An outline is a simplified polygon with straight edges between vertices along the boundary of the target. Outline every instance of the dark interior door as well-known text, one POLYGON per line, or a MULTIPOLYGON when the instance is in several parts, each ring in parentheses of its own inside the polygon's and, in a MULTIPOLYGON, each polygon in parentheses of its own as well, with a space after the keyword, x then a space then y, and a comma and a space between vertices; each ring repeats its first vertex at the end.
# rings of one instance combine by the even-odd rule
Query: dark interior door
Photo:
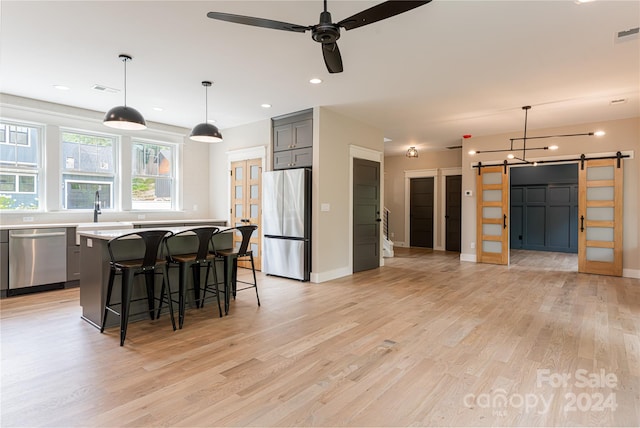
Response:
POLYGON ((372 269, 379 267, 380 257, 380 164, 377 162, 354 158, 353 174, 353 272, 357 272, 372 269))
POLYGON ((434 177, 428 177, 426 178, 413 178, 410 182, 410 247, 420 247, 433 248, 433 232, 434 210, 434 177))
POLYGON ((452 176, 446 176, 446 180, 445 184, 446 188, 445 229, 445 250, 452 251, 461 252, 461 189, 462 175, 454 175, 452 176))

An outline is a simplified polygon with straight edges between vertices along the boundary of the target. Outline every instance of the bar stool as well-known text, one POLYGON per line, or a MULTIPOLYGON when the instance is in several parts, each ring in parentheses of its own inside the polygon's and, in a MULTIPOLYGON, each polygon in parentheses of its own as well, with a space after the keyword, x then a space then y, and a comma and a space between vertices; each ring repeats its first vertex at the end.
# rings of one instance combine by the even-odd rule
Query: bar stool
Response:
MULTIPOLYGON (((193 288, 197 307, 201 307, 201 301, 204 297, 200 298, 201 268, 206 266, 205 285, 208 281, 210 270, 213 270, 214 278, 218 278, 215 263, 215 255, 210 253, 210 244, 214 235, 219 232, 219 227, 197 227, 174 234, 166 240, 168 253, 167 258, 169 268, 177 266, 179 270, 179 290, 173 293, 169 290, 166 300, 176 302, 171 294, 178 294, 179 322, 179 328, 182 329, 184 321, 186 301, 188 270, 191 266, 193 273, 193 288), (181 248, 187 248, 188 253, 177 254, 181 248)), ((161 292, 158 316, 159 317, 165 298, 165 289, 163 285, 161 292)), ((216 294, 220 318, 222 316, 219 294, 216 294)))
MULTIPOLYGON (((167 237, 171 235, 171 231, 161 230, 146 230, 127 234, 111 239, 107 244, 110 257, 110 270, 105 308, 100 333, 104 332, 108 313, 112 312, 120 317, 120 346, 123 346, 126 336, 129 315, 138 315, 129 313, 131 303, 136 301, 147 300, 148 310, 141 313, 148 313, 153 321, 155 309, 155 275, 163 275, 163 289, 165 284, 169 285, 169 281, 166 266, 167 262, 162 256, 162 245, 167 237), (132 292, 135 277, 142 274, 145 276, 146 292, 146 297, 132 299, 132 292), (116 275, 121 275, 121 301, 116 303, 111 302, 115 279, 116 275), (138 258, 132 259, 127 258, 139 256, 143 252, 143 259, 138 258), (112 308, 120 305, 120 313, 112 308), (140 252, 140 242, 143 246, 140 252), (141 239, 130 239, 136 237, 141 239)), ((175 321, 171 307, 171 320, 174 332, 176 330, 175 321)))
MULTIPOLYGON (((213 250, 216 260, 222 260, 224 264, 224 283, 225 305, 225 314, 228 314, 230 295, 231 293, 235 299, 237 291, 241 291, 246 289, 255 288, 256 295, 258 306, 260 306, 260 301, 258 291, 253 254, 249 247, 251 236, 257 229, 257 225, 245 225, 234 227, 226 230, 241 232, 242 240, 238 249, 222 250, 213 250), (253 282, 242 281, 237 279, 238 261, 246 260, 249 259, 253 276, 253 282), (240 289, 236 288, 238 283, 248 285, 240 289)), ((203 291, 203 297, 207 290, 212 290, 208 284, 203 291)), ((218 282, 216 277, 215 291, 219 292, 218 282)))

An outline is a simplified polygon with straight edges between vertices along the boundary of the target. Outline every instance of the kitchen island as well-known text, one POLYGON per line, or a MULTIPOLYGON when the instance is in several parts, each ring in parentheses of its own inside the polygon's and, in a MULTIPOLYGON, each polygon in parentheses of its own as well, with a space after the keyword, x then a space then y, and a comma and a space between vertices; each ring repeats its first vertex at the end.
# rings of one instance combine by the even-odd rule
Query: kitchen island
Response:
MULTIPOLYGON (((107 292, 110 256, 107 246, 108 241, 114 238, 128 234, 145 230, 165 230, 175 233, 181 232, 193 228, 193 226, 182 226, 178 227, 159 227, 139 229, 91 230, 83 230, 79 232, 80 242, 80 304, 82 308, 82 318, 96 327, 101 327, 107 292)), ((232 248, 232 231, 224 232, 229 228, 218 226, 223 232, 214 236, 213 241, 216 249, 227 249, 232 248)), ((195 235, 190 236, 184 235, 172 242, 172 247, 177 251, 184 249, 185 253, 193 251, 195 235)), ((139 258, 143 248, 141 239, 133 237, 123 256, 127 258, 139 258)), ((178 282, 178 276, 177 269, 170 269, 170 280, 172 290, 177 290, 178 282)), ((147 305, 141 301, 132 303, 131 313, 143 312, 147 305)), ((144 297, 144 287, 135 287, 133 291, 133 299, 144 297)), ((112 301, 120 301, 120 288, 116 286, 113 291, 112 301)), ((114 326, 118 324, 118 318, 114 316, 108 318, 108 326, 114 326)), ((224 280, 223 267, 217 270, 219 283, 224 280)), ((157 280, 155 292, 159 294, 162 281, 157 280)), ((131 320, 144 319, 147 315, 141 314, 137 317, 132 315, 131 320)), ((144 277, 135 279, 143 281, 144 277)))

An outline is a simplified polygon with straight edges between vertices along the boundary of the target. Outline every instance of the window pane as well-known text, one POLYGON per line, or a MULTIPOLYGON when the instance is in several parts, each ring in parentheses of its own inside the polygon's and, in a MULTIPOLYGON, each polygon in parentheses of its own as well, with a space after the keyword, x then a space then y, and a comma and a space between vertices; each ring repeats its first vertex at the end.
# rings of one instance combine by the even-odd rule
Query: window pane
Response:
POLYGON ((5 123, 3 125, 2 139, 0 146, 0 164, 20 167, 37 168, 39 160, 39 142, 40 128, 21 126, 5 123))
POLYGON ((5 192, 16 192, 16 176, 12 174, 11 175, 3 174, 1 175, 0 176, 0 191, 5 192))
POLYGON ((39 210, 39 177, 41 141, 42 129, 38 127, 17 123, 5 122, 0 122, 0 210, 39 210), (12 168, 6 171, 5 168, 12 168))
POLYGON ((115 137, 102 136, 80 133, 62 132, 62 145, 64 164, 65 170, 71 170, 88 172, 111 173, 115 173, 115 137))
POLYGON ((36 189, 35 182, 35 176, 27 176, 23 175, 19 177, 19 186, 18 191, 21 193, 35 193, 36 189))
POLYGON ((135 177, 132 181, 132 209, 156 210, 161 209, 172 209, 171 199, 172 179, 139 177, 135 177))
MULTIPOLYGON (((100 202, 100 209, 112 209, 112 183, 108 182, 88 181, 87 177, 79 176, 67 176, 64 185, 64 207, 67 209, 93 209, 96 202, 100 202)), ((93 177, 98 179, 101 177, 93 177)))

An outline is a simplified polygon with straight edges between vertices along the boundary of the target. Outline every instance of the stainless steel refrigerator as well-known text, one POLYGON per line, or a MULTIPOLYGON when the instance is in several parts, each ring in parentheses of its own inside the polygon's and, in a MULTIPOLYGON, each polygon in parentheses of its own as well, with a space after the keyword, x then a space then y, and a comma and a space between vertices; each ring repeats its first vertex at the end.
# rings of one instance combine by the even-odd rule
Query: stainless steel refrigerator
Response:
POLYGON ((263 266, 263 273, 306 281, 310 280, 311 262, 311 169, 295 169, 263 172, 263 231, 264 235, 263 266))

